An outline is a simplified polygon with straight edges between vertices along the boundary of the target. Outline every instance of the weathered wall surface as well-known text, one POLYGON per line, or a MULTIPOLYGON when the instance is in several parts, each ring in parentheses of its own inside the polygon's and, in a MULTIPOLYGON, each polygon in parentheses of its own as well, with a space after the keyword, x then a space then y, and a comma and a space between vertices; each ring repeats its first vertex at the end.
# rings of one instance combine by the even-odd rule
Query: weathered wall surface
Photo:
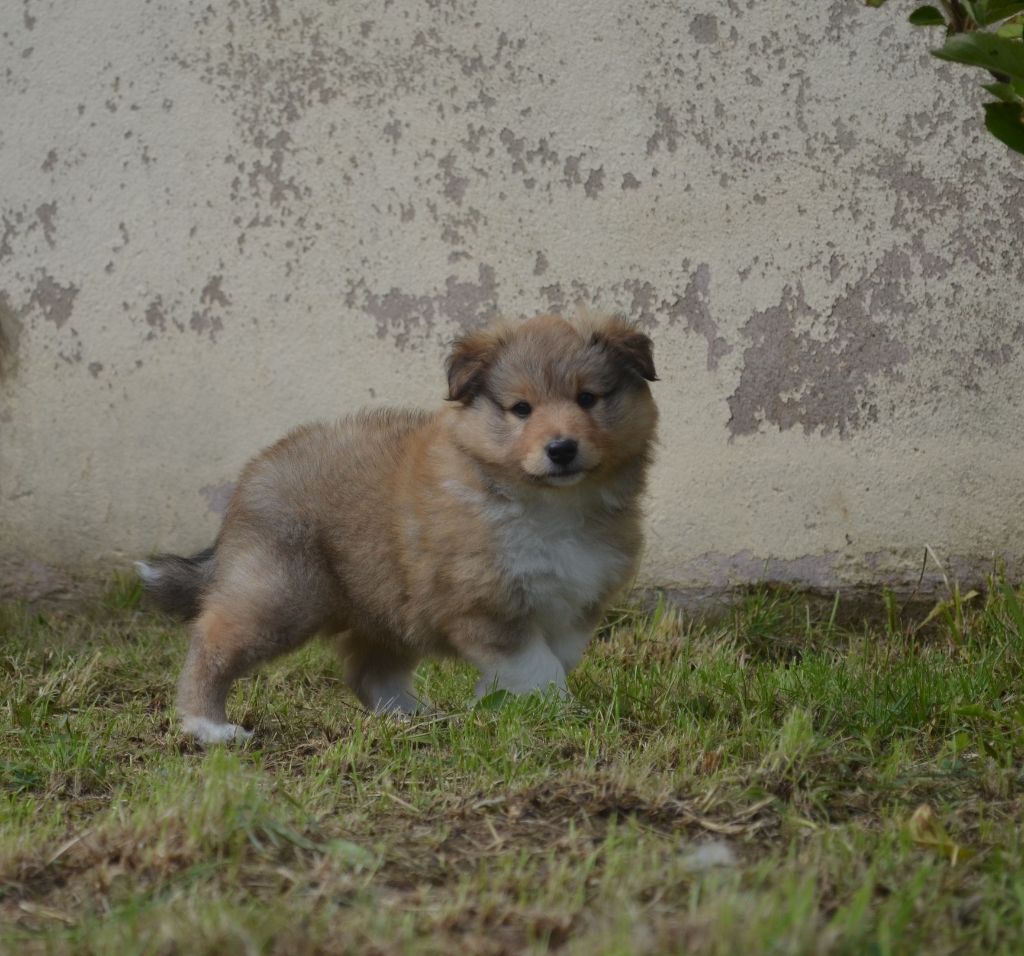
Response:
POLYGON ((443 393, 442 348, 456 331, 491 317, 587 305, 632 315, 656 338, 664 427, 652 495, 647 582, 687 586, 774 577, 821 585, 912 578, 926 543, 963 574, 1024 557, 1024 305, 1024 164, 982 131, 976 78, 927 57, 928 36, 905 25, 902 11, 867 11, 855 0, 805 4, 797 21, 765 2, 503 2, 499 0, 217 3, 13 0, 0 8, 0 552, 7 590, 58 586, 52 567, 94 570, 150 550, 198 548, 213 536, 231 479, 253 451, 295 423, 373 403, 436 403, 443 393))

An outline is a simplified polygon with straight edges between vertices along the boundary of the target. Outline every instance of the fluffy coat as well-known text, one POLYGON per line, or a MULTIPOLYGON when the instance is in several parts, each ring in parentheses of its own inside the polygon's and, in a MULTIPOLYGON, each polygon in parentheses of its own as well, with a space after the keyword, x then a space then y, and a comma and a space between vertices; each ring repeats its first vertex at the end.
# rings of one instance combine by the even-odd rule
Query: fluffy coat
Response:
POLYGON ((478 695, 495 686, 519 693, 564 686, 609 602, 634 575, 642 544, 640 503, 658 416, 647 382, 656 380, 650 338, 622 320, 543 316, 515 325, 501 325, 468 334, 456 342, 448 361, 449 404, 435 413, 395 410, 364 412, 334 423, 302 426, 257 456, 242 472, 214 547, 191 558, 165 556, 137 565, 147 589, 162 606, 192 620, 192 640, 179 686, 178 705, 186 731, 208 742, 245 737, 247 732, 226 720, 225 704, 233 680, 262 662, 296 648, 318 633, 335 641, 345 660, 347 680, 364 705, 379 711, 412 712, 423 704, 412 693, 412 670, 425 655, 459 655, 479 669, 478 695))

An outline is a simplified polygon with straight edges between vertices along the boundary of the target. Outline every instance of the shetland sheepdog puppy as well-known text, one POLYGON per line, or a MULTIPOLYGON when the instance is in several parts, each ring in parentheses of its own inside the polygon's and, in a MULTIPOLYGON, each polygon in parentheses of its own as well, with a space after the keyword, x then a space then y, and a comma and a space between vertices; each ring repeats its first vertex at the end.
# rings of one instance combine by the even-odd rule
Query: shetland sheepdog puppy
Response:
POLYGON ((157 605, 190 621, 191 642, 176 698, 184 731, 207 743, 246 738, 250 732, 227 720, 226 701, 234 679, 319 634, 335 643, 344 659, 348 683, 363 704, 374 711, 412 713, 425 704, 413 694, 412 675, 421 657, 457 654, 479 670, 478 696, 496 687, 516 694, 564 688, 609 603, 635 573, 642 544, 640 503, 655 436, 657 412, 648 383, 656 380, 651 339, 623 319, 584 316, 569 320, 551 315, 471 332, 457 340, 447 361, 448 403, 438 411, 380 410, 298 428, 254 458, 241 474, 214 546, 192 557, 158 556, 135 567, 157 605))

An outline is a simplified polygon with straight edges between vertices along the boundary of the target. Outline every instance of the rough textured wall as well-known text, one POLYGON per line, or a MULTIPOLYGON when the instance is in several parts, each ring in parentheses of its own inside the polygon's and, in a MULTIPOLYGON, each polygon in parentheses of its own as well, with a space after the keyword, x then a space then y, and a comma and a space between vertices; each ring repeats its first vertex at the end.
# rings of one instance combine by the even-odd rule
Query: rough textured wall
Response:
POLYGON ((492 317, 572 307, 576 301, 632 315, 656 338, 664 428, 650 506, 648 582, 713 586, 766 576, 820 585, 913 577, 926 543, 963 574, 1024 555, 1024 445, 1020 421, 1024 364, 1024 164, 982 131, 976 78, 927 57, 928 36, 907 26, 900 11, 867 11, 855 0, 805 4, 796 20, 766 2, 470 2, 181 2, 12 0, 0 7, 0 553, 8 590, 58 586, 51 567, 92 570, 149 550, 198 548, 212 538, 234 474, 251 453, 294 423, 372 403, 436 403, 444 392, 440 357, 454 332, 492 317))

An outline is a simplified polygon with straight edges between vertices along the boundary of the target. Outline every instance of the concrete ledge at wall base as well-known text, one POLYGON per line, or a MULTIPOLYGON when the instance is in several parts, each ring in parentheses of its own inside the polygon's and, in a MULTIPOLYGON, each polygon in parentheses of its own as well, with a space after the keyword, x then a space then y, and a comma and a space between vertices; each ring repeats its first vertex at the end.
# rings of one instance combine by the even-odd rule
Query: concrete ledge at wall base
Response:
MULTIPOLYGON (((660 604, 682 612, 684 619, 714 625, 743 612, 759 595, 766 595, 768 601, 795 602, 801 609, 806 606, 813 621, 821 622, 834 616, 834 625, 845 630, 858 629, 865 625, 879 625, 889 617, 886 594, 890 594, 899 619, 905 624, 923 621, 939 602, 945 600, 949 593, 942 581, 923 582, 920 587, 894 586, 878 584, 842 585, 831 591, 816 587, 766 580, 726 587, 702 588, 639 588, 631 597, 645 612, 653 612, 660 604)), ((989 587, 989 578, 966 584, 960 582, 961 594, 974 589, 983 595, 989 587)))
POLYGON ((652 610, 661 602, 684 613, 688 617, 712 622, 739 610, 762 589, 768 589, 777 597, 794 597, 808 604, 813 615, 834 613, 838 626, 848 627, 885 620, 893 606, 905 622, 923 619, 939 602, 951 598, 957 588, 962 596, 973 590, 983 596, 1003 578, 1015 587, 1024 586, 1024 560, 1002 556, 971 557, 962 555, 940 556, 925 551, 916 569, 907 563, 905 555, 891 555, 891 562, 876 554, 872 563, 876 573, 859 578, 849 577, 832 581, 822 577, 795 577, 780 570, 780 563, 764 560, 761 574, 735 575, 709 583, 698 582, 657 586, 641 582, 634 593, 642 609, 652 610))
POLYGON ((51 606, 60 605, 74 606, 95 598, 101 591, 113 572, 104 574, 98 570, 91 574, 73 573, 32 558, 0 557, 0 602, 22 601, 30 604, 51 606))
MULTIPOLYGON (((814 617, 834 614, 838 626, 855 627, 864 622, 877 622, 888 614, 886 593, 904 620, 923 619, 937 602, 950 598, 953 589, 958 586, 962 595, 973 589, 983 594, 1002 576, 1016 587, 1024 582, 1024 562, 989 557, 972 559, 957 555, 947 559, 941 568, 931 559, 915 572, 907 570, 861 581, 813 582, 774 575, 767 560, 764 574, 712 583, 660 584, 642 579, 620 605, 651 612, 660 604, 682 611, 687 618, 713 622, 740 609, 764 588, 776 596, 807 602, 814 617)), ((71 570, 30 558, 0 555, 0 603, 22 602, 34 607, 73 610, 86 607, 108 592, 116 575, 134 576, 130 562, 118 560, 88 569, 71 570)))

